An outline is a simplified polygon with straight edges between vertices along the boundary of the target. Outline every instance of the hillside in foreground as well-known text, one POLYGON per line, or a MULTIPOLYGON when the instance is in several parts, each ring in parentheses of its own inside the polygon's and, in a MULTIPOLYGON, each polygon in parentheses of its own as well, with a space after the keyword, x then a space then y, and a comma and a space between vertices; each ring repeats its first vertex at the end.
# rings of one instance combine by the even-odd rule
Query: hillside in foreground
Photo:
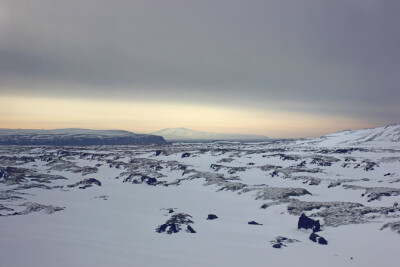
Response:
POLYGON ((398 266, 400 259, 400 150, 394 126, 338 133, 315 139, 261 143, 178 143, 158 145, 95 146, 89 148, 72 146, 52 147, 0 146, 0 266, 398 266))

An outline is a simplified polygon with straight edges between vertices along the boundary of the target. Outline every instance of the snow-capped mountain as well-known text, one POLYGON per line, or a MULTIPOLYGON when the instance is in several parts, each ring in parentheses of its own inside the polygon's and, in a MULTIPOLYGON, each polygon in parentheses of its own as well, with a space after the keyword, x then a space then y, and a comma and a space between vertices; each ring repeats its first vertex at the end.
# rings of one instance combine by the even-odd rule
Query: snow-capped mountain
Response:
POLYGON ((128 131, 118 130, 94 130, 74 128, 70 128, 68 129, 40 130, 32 129, 0 129, 0 145, 62 145, 60 146, 69 145, 118 145, 141 144, 148 144, 152 143, 159 144, 167 143, 162 137, 153 135, 141 134, 136 134, 128 131))
POLYGON ((269 139, 268 137, 263 135, 243 134, 221 133, 198 131, 185 128, 167 128, 165 129, 151 133, 152 134, 161 136, 168 141, 268 141, 269 139))
POLYGON ((296 142, 299 143, 308 144, 312 143, 324 147, 329 147, 364 146, 368 146, 385 148, 400 147, 400 124, 393 124, 385 126, 358 130, 347 130, 339 132, 326 135, 319 138, 313 139, 308 139, 296 142))

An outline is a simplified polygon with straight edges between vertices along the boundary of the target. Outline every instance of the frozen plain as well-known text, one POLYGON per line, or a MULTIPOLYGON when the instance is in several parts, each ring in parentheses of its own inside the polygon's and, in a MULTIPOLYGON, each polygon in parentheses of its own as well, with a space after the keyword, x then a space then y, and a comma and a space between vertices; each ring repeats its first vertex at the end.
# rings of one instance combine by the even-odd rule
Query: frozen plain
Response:
POLYGON ((386 127, 336 133, 321 138, 269 143, 176 143, 164 145, 74 147, 40 147, 6 146, 0 148, 0 266, 284 266, 400 266, 400 209, 396 204, 400 199, 400 125, 391 125, 386 127), (320 220, 322 232, 317 232, 328 241, 328 245, 321 245, 308 239, 312 230, 297 229, 298 219, 303 212, 309 217, 320 220), (178 233, 156 232, 177 213, 191 220, 189 224, 197 233, 189 233, 186 222, 177 223, 178 233), (277 237, 286 237, 294 242, 283 242, 281 248, 272 248, 277 237), (218 219, 206 220, 209 214, 216 214, 218 219), (251 220, 263 225, 248 225, 251 220))

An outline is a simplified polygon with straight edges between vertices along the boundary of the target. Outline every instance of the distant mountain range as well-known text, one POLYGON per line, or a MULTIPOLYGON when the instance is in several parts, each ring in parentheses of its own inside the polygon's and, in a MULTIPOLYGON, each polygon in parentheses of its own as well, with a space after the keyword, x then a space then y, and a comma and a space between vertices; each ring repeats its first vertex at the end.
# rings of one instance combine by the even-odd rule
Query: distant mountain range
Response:
POLYGON ((85 129, 71 128, 69 129, 41 130, 25 129, 0 129, 0 145, 49 145, 64 146, 68 145, 75 146, 100 145, 120 145, 143 144, 163 144, 167 142, 160 136, 144 134, 136 134, 128 131, 118 130, 91 130, 85 129))
POLYGON ((266 136, 262 135, 244 134, 222 133, 206 132, 193 130, 185 128, 168 128, 155 132, 153 132, 150 134, 162 136, 165 140, 170 141, 269 141, 270 139, 266 136))
MULTIPOLYGON (((0 129, 0 145, 44 145, 67 146, 110 145, 154 144, 164 144, 168 141, 187 141, 192 142, 201 141, 272 141, 268 137, 263 135, 220 133, 197 131, 184 128, 169 128, 158 131, 151 134, 138 134, 122 130, 94 130, 74 128, 67 129, 44 130, 22 129, 0 129)), ((317 145, 323 147, 330 147, 363 146, 374 145, 384 148, 389 148, 400 147, 400 124, 393 124, 391 125, 374 128, 357 130, 347 130, 312 139, 301 139, 294 142, 299 145, 317 145)))

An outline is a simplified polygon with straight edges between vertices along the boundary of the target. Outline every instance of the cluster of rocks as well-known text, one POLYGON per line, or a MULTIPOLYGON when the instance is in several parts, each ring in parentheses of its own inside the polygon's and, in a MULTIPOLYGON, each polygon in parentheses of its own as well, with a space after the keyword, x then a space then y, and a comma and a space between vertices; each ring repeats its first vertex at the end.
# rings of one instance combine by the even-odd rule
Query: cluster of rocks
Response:
POLYGON ((89 179, 85 179, 74 184, 68 185, 69 188, 77 187, 78 185, 79 189, 85 189, 91 187, 94 185, 101 186, 101 182, 98 180, 94 178, 87 178, 89 179))
POLYGON ((310 234, 309 239, 314 242, 318 242, 318 244, 324 245, 328 244, 327 240, 323 237, 315 233, 321 231, 321 228, 319 220, 314 220, 308 217, 303 213, 302 214, 299 218, 298 223, 298 229, 304 229, 309 230, 307 229, 312 229, 312 233, 310 234))
POLYGON ((400 221, 395 221, 397 222, 392 222, 384 224, 381 228, 380 230, 382 230, 386 228, 390 228, 391 230, 395 231, 400 234, 400 221))
POLYGON ((155 186, 160 184, 164 184, 163 182, 159 182, 156 178, 147 176, 148 175, 136 175, 132 174, 123 180, 123 182, 130 182, 133 184, 141 184, 146 183, 144 184, 155 186))
POLYGON ((370 202, 376 200, 381 200, 381 197, 385 197, 396 196, 400 195, 400 189, 396 188, 384 187, 368 187, 352 185, 343 185, 343 188, 347 189, 360 190, 366 190, 364 191, 366 192, 361 195, 362 197, 366 196, 368 198, 368 202, 370 202))
MULTIPOLYGON (((42 212, 46 214, 51 214, 55 212, 60 211, 65 209, 65 207, 58 207, 51 205, 45 205, 37 203, 27 202, 20 205, 18 206, 22 207, 26 208, 25 209, 21 211, 9 213, 7 214, 0 214, 0 216, 4 216, 3 217, 7 216, 26 215, 33 212, 42 212)), ((6 211, 14 211, 14 209, 11 209, 7 208, 6 211)))
MULTIPOLYGON (((194 223, 191 219, 192 217, 191 215, 183 213, 176 213, 171 216, 165 223, 160 225, 156 228, 156 232, 159 233, 164 233, 171 234, 180 232, 182 229, 182 227, 186 226, 186 230, 185 231, 189 233, 196 233, 196 232, 191 225, 194 223)), ((170 213, 173 213, 173 209, 172 212, 170 213)))
POLYGON ((275 248, 279 249, 285 247, 287 247, 287 244, 292 243, 300 242, 299 240, 287 238, 288 237, 278 236, 273 240, 269 242, 271 243, 273 248, 275 248))

